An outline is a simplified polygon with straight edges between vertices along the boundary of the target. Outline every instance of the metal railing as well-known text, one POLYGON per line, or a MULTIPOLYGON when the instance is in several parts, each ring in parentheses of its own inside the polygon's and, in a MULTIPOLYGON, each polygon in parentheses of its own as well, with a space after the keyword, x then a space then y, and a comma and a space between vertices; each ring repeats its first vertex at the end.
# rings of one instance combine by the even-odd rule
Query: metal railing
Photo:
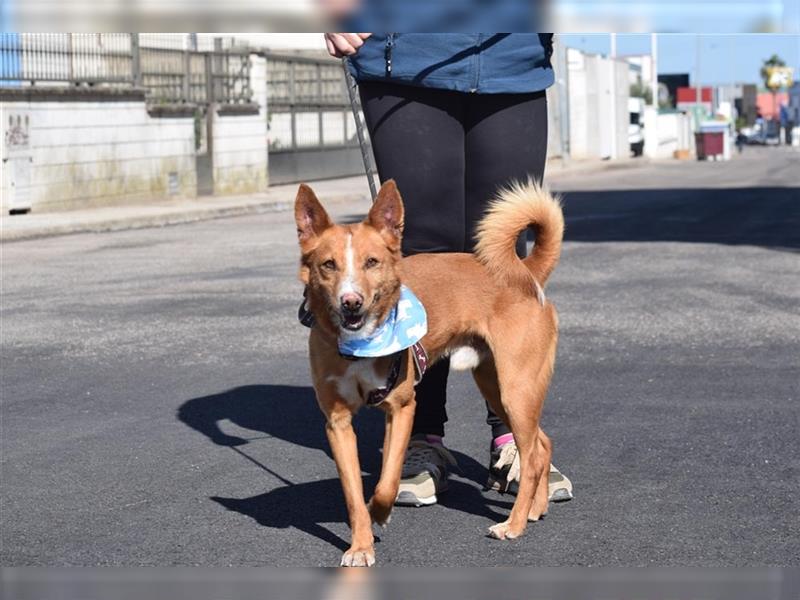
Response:
POLYGON ((0 86, 9 87, 56 85, 69 86, 140 87, 146 90, 148 102, 204 104, 214 102, 227 104, 249 102, 251 98, 249 48, 222 48, 222 44, 216 44, 214 50, 202 52, 192 49, 193 39, 183 34, 156 36, 152 34, 110 33, 93 34, 71 33, 0 33, 0 86))
POLYGON ((334 59, 319 58, 296 55, 284 55, 267 52, 267 100, 269 120, 269 147, 271 152, 287 152, 300 150, 358 146, 355 125, 347 92, 341 62, 334 59))

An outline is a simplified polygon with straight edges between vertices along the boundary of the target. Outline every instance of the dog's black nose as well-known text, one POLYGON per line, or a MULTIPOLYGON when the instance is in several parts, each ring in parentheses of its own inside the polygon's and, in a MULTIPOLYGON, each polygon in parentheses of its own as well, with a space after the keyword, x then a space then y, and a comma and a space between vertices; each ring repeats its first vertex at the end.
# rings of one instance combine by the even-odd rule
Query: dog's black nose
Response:
POLYGON ((353 312, 359 311, 363 304, 363 298, 360 294, 354 293, 344 293, 340 299, 342 308, 346 311, 353 312))

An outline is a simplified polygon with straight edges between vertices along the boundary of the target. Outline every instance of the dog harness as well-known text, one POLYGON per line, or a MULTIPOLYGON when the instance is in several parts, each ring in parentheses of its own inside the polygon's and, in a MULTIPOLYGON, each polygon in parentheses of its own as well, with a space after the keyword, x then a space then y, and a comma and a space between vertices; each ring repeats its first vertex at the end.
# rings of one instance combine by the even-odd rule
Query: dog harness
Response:
MULTIPOLYGON (((370 391, 367 395, 367 404, 374 407, 384 401, 395 387, 399 378, 404 350, 410 349, 415 369, 415 385, 420 381, 427 368, 428 362, 427 354, 419 341, 427 332, 427 319, 424 307, 412 291, 405 286, 401 286, 401 296, 383 323, 368 337, 351 339, 338 342, 340 356, 348 360, 359 360, 365 358, 373 358, 392 355, 393 357, 385 385, 370 391)), ((298 311, 298 319, 301 324, 309 328, 313 326, 315 321, 313 315, 308 309, 304 292, 304 299, 298 311)))

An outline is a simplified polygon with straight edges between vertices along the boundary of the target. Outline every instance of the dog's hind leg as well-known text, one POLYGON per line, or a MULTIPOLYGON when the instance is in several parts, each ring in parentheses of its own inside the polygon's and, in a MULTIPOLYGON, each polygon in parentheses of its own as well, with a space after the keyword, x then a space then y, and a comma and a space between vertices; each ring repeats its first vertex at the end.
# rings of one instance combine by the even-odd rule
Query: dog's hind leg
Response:
MULTIPOLYGON (((496 369, 492 357, 488 357, 473 370, 473 376, 479 389, 492 411, 509 427, 508 418, 502 405, 496 369)), ((549 438, 539 427, 538 434, 539 451, 536 460, 540 459, 546 463, 534 493, 534 498, 529 515, 529 520, 537 520, 548 511, 548 489, 549 463, 552 452, 552 446, 549 438)), ((498 482, 503 490, 503 482, 498 482)))
POLYGON ((550 464, 552 460, 552 443, 548 437, 540 427, 538 430, 538 451, 536 457, 536 470, 541 472, 538 483, 535 490, 532 506, 529 512, 528 519, 532 521, 536 521, 546 514, 549 504, 548 493, 550 464))
MULTIPOLYGON (((517 496, 508 519, 491 527, 490 535, 498 539, 509 539, 518 537, 524 532, 532 506, 534 493, 541 475, 536 469, 540 462, 536 460, 538 452, 538 418, 534 413, 529 384, 519 383, 503 379, 503 368, 499 367, 499 373, 502 391, 501 398, 517 447, 520 462, 519 487, 517 496)), ((525 373, 517 371, 515 376, 525 377, 525 373)))
MULTIPOLYGON (((536 470, 541 470, 538 484, 535 491, 533 503, 528 516, 529 520, 535 521, 547 513, 549 502, 549 473, 552 460, 552 452, 553 446, 551 440, 539 426, 538 428, 538 448, 536 470)), ((539 405, 541 411, 553 374, 558 336, 556 331, 550 338, 542 366, 537 376, 537 393, 541 394, 539 405)))
MULTIPOLYGON (((520 479, 518 495, 508 519, 490 528, 490 534, 499 539, 515 538, 523 533, 529 518, 538 519, 547 509, 547 474, 550 456, 549 438, 540 435, 539 421, 553 369, 557 336, 554 330, 542 349, 541 330, 538 335, 519 336, 512 342, 507 343, 500 354, 494 353, 497 371, 501 403, 516 442, 520 464, 520 479), (544 494, 538 489, 543 484, 544 494), (533 351, 538 345, 539 351, 533 351)), ((505 341, 513 340, 506 331, 505 341)))

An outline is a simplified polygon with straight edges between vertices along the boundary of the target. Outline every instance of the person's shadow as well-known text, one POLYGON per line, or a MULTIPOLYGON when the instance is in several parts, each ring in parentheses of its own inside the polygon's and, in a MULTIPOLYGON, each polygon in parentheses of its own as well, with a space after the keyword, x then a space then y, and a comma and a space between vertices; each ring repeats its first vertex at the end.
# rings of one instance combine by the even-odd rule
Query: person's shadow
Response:
MULTIPOLYGON (((296 483, 275 470, 274 466, 260 462, 243 449, 250 440, 223 432, 219 424, 226 419, 240 427, 284 440, 289 444, 286 452, 292 452, 291 444, 321 450, 332 460, 321 414, 311 386, 249 385, 186 401, 177 411, 177 418, 218 445, 228 447, 243 458, 283 482, 282 486, 250 498, 235 498, 216 496, 209 498, 227 509, 250 517, 263 526, 274 528, 295 527, 344 551, 349 544, 321 524, 348 521, 339 478, 296 483)), ((480 489, 487 476, 486 467, 464 454, 453 452, 459 464, 459 478, 451 480, 450 490, 440 498, 440 503, 446 507, 486 517, 495 521, 504 519, 504 515, 491 509, 489 504, 507 510, 512 502, 485 499, 480 489)), ((365 495, 369 497, 379 475, 381 464, 380 450, 384 431, 383 411, 363 409, 354 420, 358 441, 361 466, 365 474, 365 495)))

